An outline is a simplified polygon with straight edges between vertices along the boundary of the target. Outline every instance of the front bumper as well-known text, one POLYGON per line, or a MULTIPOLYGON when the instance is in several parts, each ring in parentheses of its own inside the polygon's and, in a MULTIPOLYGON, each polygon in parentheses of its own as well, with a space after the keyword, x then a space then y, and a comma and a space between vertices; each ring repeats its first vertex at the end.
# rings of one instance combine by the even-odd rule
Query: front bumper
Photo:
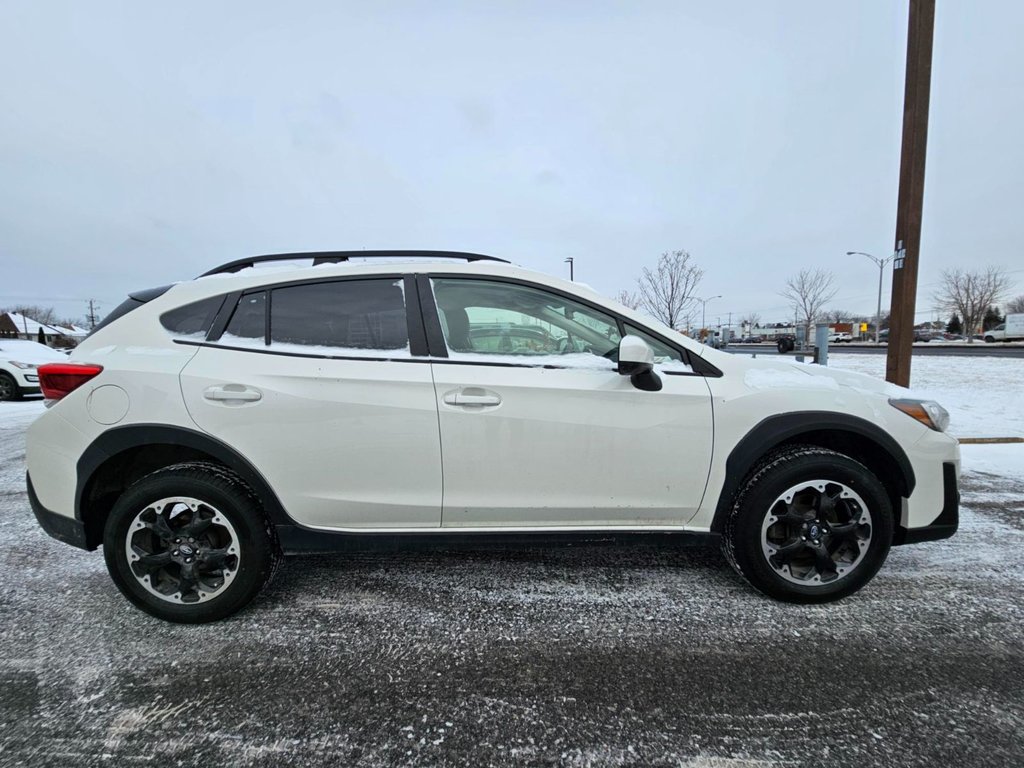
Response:
POLYGON ((893 545, 910 544, 944 539, 952 536, 958 530, 960 497, 956 462, 944 462, 942 466, 943 503, 941 511, 931 524, 922 527, 909 529, 901 525, 896 528, 893 538, 893 545))
POLYGON ((41 394, 41 388, 39 382, 39 378, 36 369, 14 369, 14 378, 19 390, 22 395, 41 394))
POLYGON ((60 541, 82 549, 89 549, 83 521, 61 515, 45 508, 40 501, 33 486, 30 475, 26 472, 26 479, 27 491, 31 507, 39 524, 47 534, 60 541))

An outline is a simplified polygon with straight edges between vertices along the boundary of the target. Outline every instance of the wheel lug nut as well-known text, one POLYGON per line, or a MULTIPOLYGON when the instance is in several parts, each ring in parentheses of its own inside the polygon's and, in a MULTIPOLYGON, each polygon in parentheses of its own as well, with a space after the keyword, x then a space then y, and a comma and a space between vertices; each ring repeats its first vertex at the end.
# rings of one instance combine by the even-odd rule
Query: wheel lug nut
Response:
POLYGON ((188 564, 192 562, 192 558, 186 558, 185 561, 188 564))
POLYGON ((180 550, 174 550, 172 554, 175 556, 177 556, 180 554, 179 551, 180 550))

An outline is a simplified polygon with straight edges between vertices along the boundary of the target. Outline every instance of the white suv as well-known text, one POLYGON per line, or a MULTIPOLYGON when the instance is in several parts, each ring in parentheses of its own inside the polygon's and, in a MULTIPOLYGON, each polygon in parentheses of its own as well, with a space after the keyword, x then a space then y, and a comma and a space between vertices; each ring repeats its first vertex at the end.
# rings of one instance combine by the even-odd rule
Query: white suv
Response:
POLYGON ((786 601, 823 602, 849 595, 871 580, 893 545, 949 537, 958 527, 959 445, 943 432, 948 418, 942 407, 866 377, 809 365, 770 363, 715 351, 585 288, 479 255, 442 252, 354 252, 258 257, 228 264, 190 282, 131 295, 64 363, 40 368, 42 388, 52 405, 28 431, 28 494, 41 527, 62 541, 90 550, 102 544, 110 575, 129 600, 149 613, 177 622, 209 622, 246 606, 272 575, 282 553, 335 550, 375 537, 510 534, 610 535, 620 531, 717 535, 733 567, 759 591, 786 601), (314 266, 256 267, 256 263, 313 257, 314 266))
POLYGON ((67 360, 66 354, 34 341, 16 339, 0 338, 0 400, 17 400, 26 395, 41 394, 37 370, 38 366, 46 363, 67 360))

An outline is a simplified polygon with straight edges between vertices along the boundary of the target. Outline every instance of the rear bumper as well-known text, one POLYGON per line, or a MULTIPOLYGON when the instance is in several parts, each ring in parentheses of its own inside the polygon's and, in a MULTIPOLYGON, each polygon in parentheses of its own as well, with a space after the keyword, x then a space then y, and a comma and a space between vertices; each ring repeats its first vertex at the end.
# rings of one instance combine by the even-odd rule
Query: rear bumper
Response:
POLYGON ((89 549, 85 530, 83 522, 76 519, 67 517, 46 509, 39 500, 32 483, 30 475, 26 472, 26 481, 28 497, 34 514, 39 524, 47 534, 56 539, 67 544, 83 549, 89 549))
POLYGON ((957 468, 955 462, 944 462, 942 466, 943 498, 943 507, 937 518, 931 524, 922 527, 909 529, 903 526, 898 526, 894 534, 893 545, 910 544, 945 539, 950 537, 958 530, 960 497, 957 474, 957 468))

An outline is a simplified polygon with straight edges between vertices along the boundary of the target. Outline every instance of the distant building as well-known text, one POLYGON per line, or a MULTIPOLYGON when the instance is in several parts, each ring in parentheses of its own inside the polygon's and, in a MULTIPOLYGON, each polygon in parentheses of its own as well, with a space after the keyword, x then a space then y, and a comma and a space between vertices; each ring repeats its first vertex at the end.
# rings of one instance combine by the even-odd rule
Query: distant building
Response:
POLYGON ((39 341, 41 332, 46 344, 53 347, 74 347, 89 334, 89 330, 73 325, 69 326, 50 325, 39 322, 22 314, 13 312, 0 313, 0 338, 14 338, 35 341, 39 341))

